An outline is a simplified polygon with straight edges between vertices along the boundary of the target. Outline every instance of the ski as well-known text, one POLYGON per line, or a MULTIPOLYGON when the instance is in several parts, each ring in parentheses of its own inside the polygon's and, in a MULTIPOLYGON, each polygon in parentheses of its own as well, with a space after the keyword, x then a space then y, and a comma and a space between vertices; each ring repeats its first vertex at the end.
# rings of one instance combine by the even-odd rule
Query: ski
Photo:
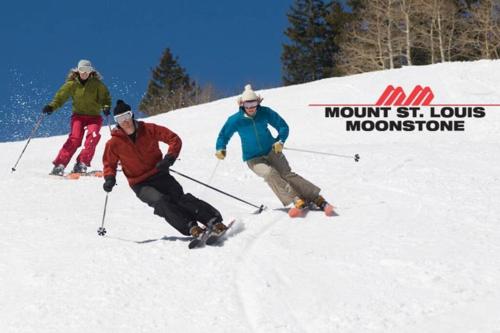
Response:
POLYGON ((206 241, 209 237, 212 231, 212 225, 209 225, 199 237, 195 238, 189 242, 188 248, 191 249, 202 247, 205 245, 206 241))
POLYGON ((323 209, 324 214, 327 216, 335 216, 339 215, 334 211, 334 209, 333 205, 329 204, 327 204, 323 209))
POLYGON ((305 206, 307 207, 301 208, 299 208, 293 207, 288 210, 288 214, 290 218, 302 218, 306 216, 309 211, 309 207, 305 206))
POLYGON ((322 209, 313 204, 309 204, 309 205, 301 209, 294 207, 293 207, 288 210, 288 214, 290 218, 304 218, 309 212, 310 211, 322 211, 325 215, 329 217, 334 216, 338 216, 334 209, 334 206, 330 204, 326 204, 322 209))
POLYGON ((80 178, 81 177, 95 177, 102 178, 103 176, 103 172, 98 170, 93 170, 95 171, 91 171, 83 173, 74 173, 76 172, 65 173, 64 175, 60 175, 50 174, 49 175, 56 178, 72 180, 76 180, 80 178))
POLYGON ((50 174, 48 175, 52 177, 55 179, 72 180, 76 180, 80 178, 80 174, 70 173, 62 175, 50 174))
POLYGON ((97 170, 92 170, 94 171, 90 171, 81 173, 72 172, 68 174, 71 175, 77 175, 85 177, 99 177, 99 178, 103 177, 103 171, 97 170))
POLYGON ((88 176, 99 177, 99 178, 103 177, 103 171, 99 170, 93 170, 84 173, 80 173, 81 176, 88 176))
POLYGON ((200 248, 206 245, 214 245, 219 243, 223 240, 222 238, 229 229, 235 222, 233 219, 227 226, 227 227, 222 233, 217 235, 213 232, 213 228, 211 224, 210 224, 200 236, 191 240, 188 246, 189 249, 200 248))
POLYGON ((235 222, 235 220, 232 220, 227 226, 227 227, 222 233, 218 234, 216 234, 212 233, 207 239, 205 243, 207 244, 205 245, 213 245, 223 243, 221 242, 225 239, 222 238, 235 222))

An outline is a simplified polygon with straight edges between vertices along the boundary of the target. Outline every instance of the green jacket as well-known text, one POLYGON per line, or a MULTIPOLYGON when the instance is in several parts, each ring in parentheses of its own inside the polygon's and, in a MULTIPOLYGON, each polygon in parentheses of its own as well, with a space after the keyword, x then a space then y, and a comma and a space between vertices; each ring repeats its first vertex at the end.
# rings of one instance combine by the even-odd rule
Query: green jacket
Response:
POLYGON ((111 97, 109 91, 102 81, 96 77, 93 76, 88 78, 86 83, 82 84, 78 78, 69 78, 58 91, 53 99, 49 104, 55 110, 63 106, 70 96, 72 97, 72 111, 74 114, 85 115, 91 115, 96 116, 100 115, 102 108, 106 106, 111 106, 111 97))

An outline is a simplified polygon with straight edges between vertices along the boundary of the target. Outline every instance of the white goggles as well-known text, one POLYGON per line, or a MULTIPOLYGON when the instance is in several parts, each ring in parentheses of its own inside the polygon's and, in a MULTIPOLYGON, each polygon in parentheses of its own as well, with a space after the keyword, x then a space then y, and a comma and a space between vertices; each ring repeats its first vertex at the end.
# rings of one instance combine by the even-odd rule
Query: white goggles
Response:
POLYGON ((131 110, 125 112, 114 116, 114 118, 115 122, 120 123, 125 121, 128 120, 132 119, 133 113, 131 110))
POLYGON ((254 108, 258 106, 259 105, 259 101, 255 100, 253 101, 247 101, 243 103, 243 106, 246 108, 254 108))

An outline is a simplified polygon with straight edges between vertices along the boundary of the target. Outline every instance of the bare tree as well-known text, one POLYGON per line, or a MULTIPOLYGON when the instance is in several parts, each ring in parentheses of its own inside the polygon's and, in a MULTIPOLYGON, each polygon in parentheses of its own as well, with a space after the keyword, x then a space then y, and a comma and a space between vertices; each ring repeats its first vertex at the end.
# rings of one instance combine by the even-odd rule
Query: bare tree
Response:
POLYGON ((190 104, 194 105, 206 103, 213 101, 222 97, 222 94, 217 90, 213 84, 209 83, 206 84, 202 86, 197 86, 190 102, 190 104))
POLYGON ((412 58, 411 53, 413 46, 413 41, 414 35, 413 37, 412 16, 414 15, 415 7, 417 0, 400 0, 399 2, 402 18, 402 23, 400 27, 405 37, 405 43, 406 45, 404 53, 405 55, 407 65, 412 65, 412 58))
POLYGON ((416 39, 415 37, 414 47, 428 53, 428 62, 433 64, 438 62, 451 61, 457 50, 457 35, 459 28, 459 8, 454 0, 417 0, 415 3, 415 21, 417 22, 414 26, 416 39))
POLYGON ((500 58, 500 0, 374 0, 370 1, 359 1, 355 7, 354 20, 350 22, 340 41, 339 66, 342 74, 350 74, 395 68, 407 65, 435 63, 458 60, 495 59, 500 58))
POLYGON ((360 11, 360 20, 351 22, 342 39, 341 50, 338 61, 340 69, 345 73, 357 73, 369 71, 394 68, 400 65, 400 61, 395 62, 395 59, 400 59, 401 57, 399 45, 402 35, 399 29, 395 29, 396 22, 395 15, 396 0, 374 0, 367 3, 360 11))
POLYGON ((499 21, 500 3, 498 0, 484 0, 471 5, 470 10, 470 16, 467 21, 467 28, 461 39, 463 47, 470 50, 477 58, 484 59, 495 59, 499 58, 500 35, 499 21))

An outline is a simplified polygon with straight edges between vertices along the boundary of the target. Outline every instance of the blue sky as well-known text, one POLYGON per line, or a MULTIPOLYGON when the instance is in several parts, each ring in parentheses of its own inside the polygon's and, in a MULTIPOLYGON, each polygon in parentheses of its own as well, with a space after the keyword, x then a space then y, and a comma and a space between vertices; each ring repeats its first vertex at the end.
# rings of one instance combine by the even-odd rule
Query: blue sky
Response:
POLYGON ((39 113, 41 107, 49 101, 59 86, 63 83, 68 70, 82 58, 90 59, 102 74, 113 94, 113 100, 121 98, 136 106, 150 79, 150 69, 158 64, 162 51, 168 46, 193 78, 201 83, 211 82, 226 94, 235 94, 241 91, 245 83, 250 82, 257 88, 281 86, 281 44, 287 40, 283 33, 288 24, 286 14, 294 0, 267 1, 263 0, 243 1, 220 0, 216 1, 187 0, 183 1, 133 1, 129 0, 115 1, 98 0, 78 1, 18 1, 5 2, 0 13, 0 35, 3 46, 0 56, 1 65, 0 98, 0 139, 6 128, 4 118, 15 119, 20 115, 30 121, 39 113))

